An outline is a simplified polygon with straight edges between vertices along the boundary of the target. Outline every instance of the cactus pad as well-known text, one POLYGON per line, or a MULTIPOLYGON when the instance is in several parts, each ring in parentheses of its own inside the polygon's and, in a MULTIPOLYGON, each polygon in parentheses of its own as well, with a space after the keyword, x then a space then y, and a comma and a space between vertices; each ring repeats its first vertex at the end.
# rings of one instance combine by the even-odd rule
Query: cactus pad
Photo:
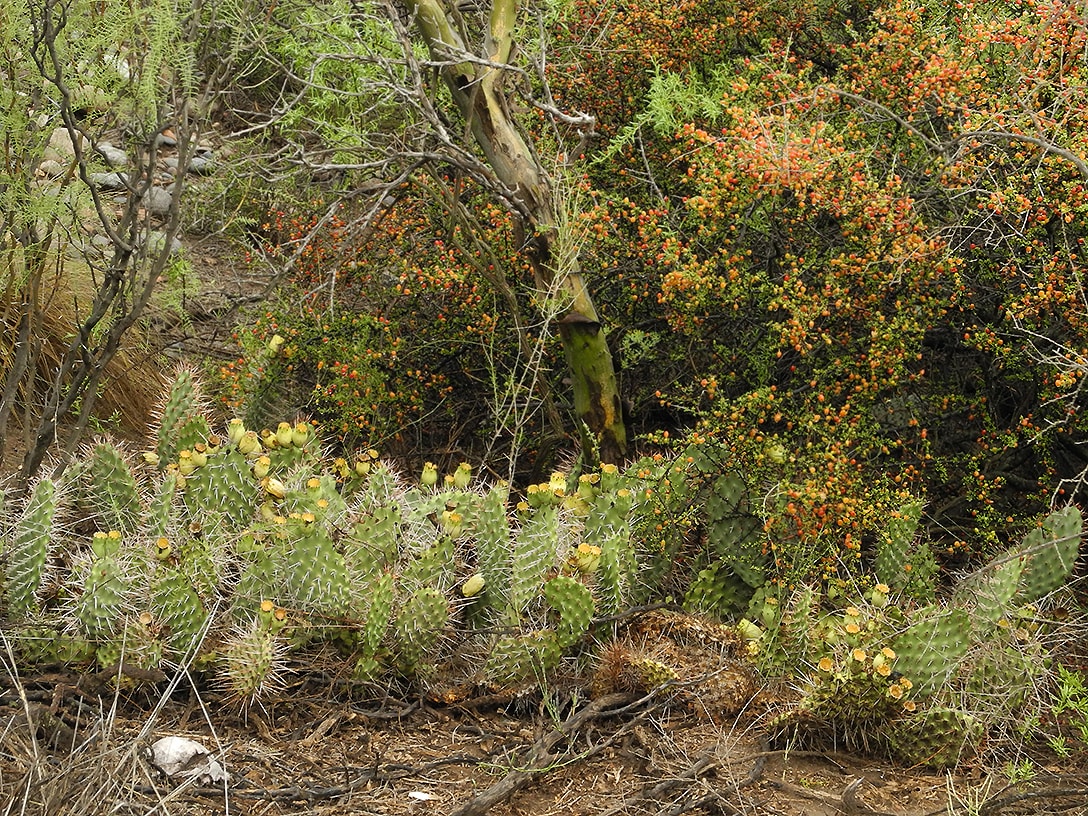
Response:
POLYGON ((5 617, 17 620, 34 612, 37 606, 36 596, 45 573, 56 505, 56 493, 54 483, 45 478, 36 484, 13 531, 9 545, 4 548, 2 596, 6 607, 5 617))

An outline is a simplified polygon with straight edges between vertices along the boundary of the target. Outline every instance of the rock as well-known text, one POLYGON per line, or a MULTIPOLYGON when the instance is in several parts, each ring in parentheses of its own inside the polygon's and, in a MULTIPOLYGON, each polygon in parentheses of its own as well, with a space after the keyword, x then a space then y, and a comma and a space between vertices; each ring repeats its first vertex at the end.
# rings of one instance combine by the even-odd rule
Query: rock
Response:
POLYGON ((199 153, 192 158, 189 167, 189 172, 198 175, 206 175, 215 171, 215 164, 214 155, 210 152, 205 153, 199 153))
POLYGON ((71 136, 66 127, 57 127, 51 133, 48 144, 43 153, 43 159, 52 160, 64 165, 69 163, 75 156, 75 148, 71 136))
MULTIPOLYGON (((147 254, 156 255, 161 252, 165 245, 166 239, 166 234, 158 230, 153 230, 148 233, 146 243, 147 254)), ((170 247, 171 254, 177 253, 183 250, 183 245, 180 239, 175 236, 171 242, 170 247)))
MULTIPOLYGON (((199 153, 191 158, 187 172, 197 175, 206 175, 212 173, 215 168, 215 164, 213 156, 209 153, 199 153)), ((164 164, 171 172, 176 173, 179 165, 179 159, 175 157, 165 159, 164 164)))
POLYGON ((127 189, 128 178, 127 174, 117 171, 106 173, 93 173, 88 176, 91 184, 98 189, 110 191, 122 191, 127 189))
POLYGON ((228 782, 229 776, 222 766, 203 745, 187 738, 171 736, 158 739, 149 749, 149 758, 152 764, 168 778, 194 779, 203 785, 228 782))
POLYGON ((45 159, 39 163, 37 171, 37 176, 52 179, 56 179, 61 177, 66 173, 67 167, 53 159, 45 159))
POLYGON ((117 168, 126 167, 129 163, 129 159, 125 151, 118 148, 108 142, 100 142, 95 147, 96 151, 105 159, 109 166, 117 168))
POLYGON ((160 187, 150 187, 145 194, 142 202, 144 207, 150 212, 155 215, 164 216, 169 213, 172 203, 172 196, 168 191, 160 187))

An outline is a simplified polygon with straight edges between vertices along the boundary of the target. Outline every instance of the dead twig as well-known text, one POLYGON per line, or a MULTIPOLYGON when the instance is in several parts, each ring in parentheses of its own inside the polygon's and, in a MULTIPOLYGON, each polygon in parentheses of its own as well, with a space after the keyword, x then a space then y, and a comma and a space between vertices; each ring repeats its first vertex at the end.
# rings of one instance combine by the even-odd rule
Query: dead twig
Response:
POLYGON ((1069 799, 1068 803, 1060 804, 1056 803, 1051 806, 1048 812, 1055 812, 1083 807, 1085 802, 1088 798, 1088 788, 1058 788, 994 796, 983 803, 979 809, 979 816, 992 816, 1011 806, 1030 802, 1034 803, 1030 808, 1030 812, 1041 813, 1041 801, 1047 800, 1069 799))
MULTIPOLYGON (((498 782, 453 812, 450 816, 479 816, 485 813, 493 806, 506 800, 516 792, 527 786, 543 771, 564 763, 563 755, 552 753, 556 746, 570 738, 576 731, 597 720, 625 713, 657 696, 656 691, 640 698, 635 695, 622 693, 603 696, 571 715, 557 728, 547 734, 534 744, 523 767, 511 771, 498 782)), ((605 741, 597 744, 576 758, 584 759, 595 754, 612 743, 619 736, 632 728, 637 720, 644 719, 648 712, 644 711, 635 721, 628 723, 605 741)))

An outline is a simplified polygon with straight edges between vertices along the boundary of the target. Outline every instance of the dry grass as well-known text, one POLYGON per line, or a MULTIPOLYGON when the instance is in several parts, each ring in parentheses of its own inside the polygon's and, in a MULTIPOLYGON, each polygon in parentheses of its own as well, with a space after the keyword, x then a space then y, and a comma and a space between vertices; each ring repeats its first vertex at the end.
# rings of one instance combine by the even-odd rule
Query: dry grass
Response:
MULTIPOLYGON (((17 420, 26 421, 25 406, 42 406, 46 391, 65 357, 71 340, 93 297, 94 291, 93 273, 85 262, 65 259, 52 268, 43 281, 40 309, 40 324, 34 339, 40 344, 34 377, 23 385, 15 408, 23 409, 17 420)), ((128 331, 119 350, 107 366, 97 405, 96 415, 106 422, 116 423, 126 434, 138 434, 144 431, 155 402, 163 391, 164 381, 157 360, 158 354, 150 339, 137 324, 128 331)), ((19 323, 18 300, 23 294, 11 286, 4 286, 0 294, 0 320, 0 329, 5 337, 17 337, 19 323)), ((0 348, 0 371, 7 373, 14 350, 10 343, 0 348)))

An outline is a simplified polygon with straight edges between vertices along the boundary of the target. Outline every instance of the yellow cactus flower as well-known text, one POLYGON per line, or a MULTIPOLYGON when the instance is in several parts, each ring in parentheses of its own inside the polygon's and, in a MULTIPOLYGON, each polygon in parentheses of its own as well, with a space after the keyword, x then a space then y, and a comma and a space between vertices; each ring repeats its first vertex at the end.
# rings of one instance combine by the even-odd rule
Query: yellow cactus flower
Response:
POLYGON ((575 565, 579 572, 583 574, 591 574, 595 572, 599 566, 601 555, 601 548, 582 541, 578 546, 575 553, 575 565))
POLYGON ((266 455, 262 455, 256 459, 252 467, 253 474, 258 480, 262 480, 269 475, 271 464, 271 459, 266 455))
POLYGON ((278 444, 283 447, 290 447, 293 443, 293 436, 294 430, 290 423, 284 421, 278 423, 275 435, 278 444))

